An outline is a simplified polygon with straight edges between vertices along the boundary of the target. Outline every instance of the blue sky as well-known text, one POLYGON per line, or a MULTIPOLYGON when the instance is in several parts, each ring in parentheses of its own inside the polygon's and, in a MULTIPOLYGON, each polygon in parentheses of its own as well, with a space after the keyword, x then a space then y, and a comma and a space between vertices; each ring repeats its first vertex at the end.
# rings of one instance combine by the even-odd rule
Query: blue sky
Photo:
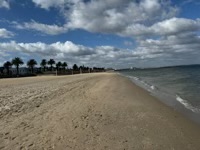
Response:
POLYGON ((0 0, 0 64, 17 56, 21 57, 25 62, 32 57, 39 62, 43 58, 48 59, 52 58, 58 61, 64 61, 68 62, 69 66, 75 63, 82 65, 120 68, 136 66, 137 67, 156 67, 172 65, 191 64, 195 64, 200 63, 200 39, 199 35, 200 25, 200 3, 196 0, 142 0, 138 1, 134 0, 90 0, 92 1, 75 0, 0 0))

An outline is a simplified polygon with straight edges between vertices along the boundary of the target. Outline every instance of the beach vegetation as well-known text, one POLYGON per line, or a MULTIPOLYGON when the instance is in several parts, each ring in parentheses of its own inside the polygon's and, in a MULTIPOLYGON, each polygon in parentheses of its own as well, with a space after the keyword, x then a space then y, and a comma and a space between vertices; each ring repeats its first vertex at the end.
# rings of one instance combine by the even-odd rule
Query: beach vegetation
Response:
POLYGON ((4 63, 4 67, 5 67, 7 71, 7 75, 10 75, 10 68, 12 65, 13 64, 9 61, 8 61, 4 63))
POLYGON ((55 64, 55 60, 54 59, 50 59, 48 62, 48 66, 49 64, 52 72, 53 70, 53 65, 55 64))
POLYGON ((57 61, 56 67, 58 71, 60 71, 62 64, 60 61, 58 63, 57 61))
POLYGON ((63 62, 62 65, 63 70, 65 71, 66 67, 68 67, 68 64, 65 62, 63 62))
POLYGON ((42 59, 41 64, 40 62, 40 66, 44 69, 43 70, 45 73, 47 62, 47 60, 46 59, 42 59))
POLYGON ((0 78, 14 77, 18 77, 33 76, 40 74, 47 75, 65 75, 78 74, 85 73, 100 72, 104 72, 105 70, 104 68, 100 68, 94 67, 93 68, 87 67, 83 65, 77 66, 79 65, 75 64, 71 67, 73 68, 68 68, 68 63, 59 61, 57 62, 53 59, 49 59, 49 61, 45 60, 47 59, 42 59, 39 65, 41 66, 39 67, 37 62, 35 59, 31 59, 27 61, 26 65, 28 66, 26 68, 25 66, 20 68, 20 66, 24 64, 23 60, 21 58, 17 57, 16 57, 11 60, 13 61, 6 61, 3 65, 3 67, 0 66, 0 78), (12 65, 16 66, 14 67, 16 68, 12 68, 12 65), (57 67, 54 67, 54 63, 55 65, 57 67), (48 64, 49 66, 49 67, 47 66, 48 64))
POLYGON ((7 72, 7 75, 10 75, 10 68, 12 65, 13 64, 9 61, 6 62, 2 65, 6 68, 7 72))
POLYGON ((17 57, 15 57, 12 61, 12 63, 15 67, 16 65, 17 73, 17 77, 19 74, 19 66, 24 64, 24 63, 21 58, 17 57))
POLYGON ((27 65, 31 70, 32 75, 34 72, 34 68, 36 64, 37 66, 37 64, 36 60, 32 59, 30 59, 27 63, 27 65))
POLYGON ((75 65, 74 63, 73 68, 74 72, 75 71, 79 70, 79 68, 76 63, 75 65))

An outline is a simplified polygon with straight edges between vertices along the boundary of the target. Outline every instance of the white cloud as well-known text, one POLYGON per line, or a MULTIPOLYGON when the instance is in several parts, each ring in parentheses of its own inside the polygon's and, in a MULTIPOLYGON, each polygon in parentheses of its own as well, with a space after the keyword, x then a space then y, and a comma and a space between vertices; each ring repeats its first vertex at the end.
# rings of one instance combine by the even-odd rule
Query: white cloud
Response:
MULTIPOLYGON (((162 39, 157 40, 149 39, 142 41, 140 41, 140 45, 139 46, 136 50, 136 52, 140 52, 140 54, 143 53, 142 57, 145 58, 151 56, 158 58, 159 59, 154 61, 158 63, 160 59, 164 59, 165 65, 168 63, 176 64, 177 63, 176 61, 178 57, 179 63, 200 63, 200 58, 199 60, 200 55, 198 52, 200 48, 200 37, 199 37, 192 33, 188 34, 182 33, 184 34, 174 35, 168 36, 162 39), (169 63, 168 60, 168 59, 170 59, 169 63)), ((164 64, 160 64, 161 66, 164 65, 164 64)))
POLYGON ((184 0, 181 4, 181 5, 185 5, 191 3, 192 3, 196 5, 200 5, 200 2, 196 0, 184 0))
POLYGON ((30 56, 29 57, 37 55, 41 58, 45 58, 50 59, 48 58, 53 58, 58 61, 66 61, 70 64, 76 63, 80 65, 85 64, 83 65, 98 66, 112 66, 113 62, 116 61, 116 58, 120 58, 123 54, 125 56, 123 52, 123 50, 110 46, 100 46, 95 48, 87 47, 80 45, 75 44, 69 41, 63 42, 65 43, 58 42, 50 44, 46 44, 41 42, 33 43, 16 43, 15 41, 11 41, 11 42, 0 43, 0 49, 2 53, 7 53, 11 54, 12 53, 27 54, 30 56))
POLYGON ((11 42, 0 43, 0 52, 6 54, 11 54, 12 52, 17 53, 29 55, 29 57, 37 55, 41 58, 47 58, 45 59, 53 58, 58 61, 66 61, 70 64, 76 63, 80 65, 98 66, 113 67, 119 68, 124 67, 129 67, 133 66, 146 67, 172 65, 194 63, 200 63, 200 55, 199 51, 200 47, 200 37, 193 34, 183 34, 185 33, 177 35, 171 35, 164 38, 156 40, 152 39, 148 39, 140 41, 137 48, 132 50, 128 49, 122 49, 111 46, 100 46, 93 48, 75 44, 70 41, 67 41, 63 43, 59 42, 48 44, 40 42, 34 43, 17 43, 13 41, 11 42))
POLYGON ((70 0, 33 0, 33 2, 43 8, 47 9, 51 7, 57 7, 62 8, 62 12, 66 20, 66 24, 62 26, 42 24, 34 21, 17 26, 23 29, 31 29, 39 31, 51 35, 55 35, 67 32, 68 30, 79 29, 83 29, 90 32, 107 33, 115 34, 120 36, 136 38, 141 37, 149 38, 151 36, 160 35, 158 36, 176 34, 188 32, 194 32, 200 30, 200 19, 194 20, 182 18, 177 18, 175 17, 179 9, 171 5, 170 0, 165 1, 161 0, 143 0, 139 1, 125 0, 94 0, 86 2, 82 0, 78 0, 74 1, 70 0), (63 8, 67 4, 67 9, 63 8))
POLYGON ((67 41, 64 43, 58 42, 50 44, 46 44, 41 42, 31 43, 17 43, 14 41, 10 41, 12 42, 0 43, 0 49, 6 52, 7 51, 11 51, 11 52, 15 51, 30 54, 32 53, 44 56, 57 56, 61 53, 71 56, 81 56, 90 55, 94 53, 93 49, 91 48, 80 45, 77 45, 69 41, 67 41))
POLYGON ((37 31, 50 35, 56 35, 61 34, 67 32, 68 28, 64 26, 60 26, 53 24, 55 25, 51 25, 39 23, 35 21, 30 21, 32 22, 28 22, 21 24, 14 22, 16 23, 13 23, 16 28, 19 29, 33 30, 37 31))
MULTIPOLYGON (((67 29, 82 29, 90 32, 107 33, 115 34, 125 36, 130 36, 144 34, 144 30, 148 30, 146 25, 150 26, 157 22, 176 16, 177 12, 179 11, 178 8, 171 6, 170 0, 143 0, 139 1, 127 0, 94 0, 86 2, 83 0, 48 0, 50 1, 42 0, 32 0, 36 5, 42 8, 47 9, 54 7, 61 9, 61 12, 66 20, 66 24, 59 28, 59 30, 63 30, 63 32, 55 32, 58 33, 62 33, 67 31, 67 29), (129 35, 129 30, 133 30, 135 29, 139 29, 139 31, 133 31, 130 33, 137 32, 139 33, 129 35)), ((45 29, 45 27, 56 26, 54 25, 47 25, 35 22, 30 23, 25 23, 22 28, 33 29, 46 33, 49 33, 45 29)))
POLYGON ((91 32, 110 33, 114 33, 114 34, 123 32, 125 28, 127 28, 130 26, 140 24, 151 24, 157 21, 169 18, 175 16, 178 10, 177 8, 170 6, 170 2, 163 2, 159 0, 143 0, 139 2, 134 1, 130 0, 113 0, 109 1, 105 0, 97 1, 99 0, 95 0, 90 2, 84 3, 86 2, 81 2, 77 3, 71 7, 69 13, 67 10, 66 15, 67 19, 69 20, 68 25, 70 28, 75 29, 77 28, 84 29, 91 32))
MULTIPOLYGON (((14 42, 0 43, 0 49, 1 53, 13 52, 15 51, 29 55, 35 54, 41 57, 49 58, 50 57, 60 60, 68 61, 74 63, 89 65, 120 67, 141 66, 157 66, 181 64, 194 63, 200 63, 200 55, 199 51, 200 47, 200 38, 197 33, 200 29, 200 19, 192 20, 193 19, 177 18, 176 16, 179 9, 171 5, 170 0, 92 0, 88 1, 78 0, 31 0, 38 6, 47 10, 55 6, 62 13, 66 22, 63 26, 43 24, 35 21, 27 22, 21 24, 15 23, 16 28, 20 29, 35 30, 50 35, 56 35, 64 33, 70 30, 82 29, 91 32, 120 35, 119 36, 135 38, 137 43, 135 44, 136 48, 132 50, 128 49, 121 49, 110 46, 106 46, 88 47, 75 44, 69 41, 63 42, 57 42, 50 44, 40 42, 34 43, 18 43, 14 42)), ((132 42, 125 41, 124 44, 130 46, 132 42)), ((0 29, 0 38, 2 33, 6 37, 0 29)))
POLYGON ((142 37, 149 38, 150 36, 161 35, 159 36, 166 35, 178 34, 184 32, 194 32, 199 30, 200 24, 200 19, 194 20, 182 18, 177 18, 175 17, 179 11, 179 9, 171 4, 170 0, 143 0, 139 1, 127 0, 94 0, 86 2, 82 0, 48 0, 50 1, 42 0, 32 0, 35 4, 45 9, 52 7, 62 8, 62 12, 66 20, 66 24, 62 26, 44 24, 33 21, 22 25, 18 25, 18 28, 25 29, 31 29, 39 31, 46 34, 55 35, 67 32, 69 30, 78 29, 82 29, 90 32, 105 33, 113 34, 122 36, 127 37, 138 38, 142 37))
POLYGON ((134 37, 135 36, 150 36, 161 35, 159 36, 173 35, 190 32, 195 32, 200 30, 200 19, 194 20, 182 18, 174 18, 176 17, 159 22, 158 22, 149 27, 141 24, 135 24, 126 28, 125 30, 120 33, 118 33, 122 36, 134 37))
POLYGON ((65 0, 32 0, 35 4, 41 7, 41 8, 48 9, 51 7, 60 6, 64 4, 65 0))
POLYGON ((27 23, 22 24, 24 25, 18 25, 18 28, 25 29, 31 29, 39 31, 47 34, 54 35, 64 33, 71 29, 83 29, 90 32, 107 33, 115 34, 120 36, 136 38, 141 37, 159 35, 167 35, 178 34, 184 32, 194 32, 200 30, 200 19, 194 20, 182 18, 177 18, 175 17, 178 11, 178 8, 172 6, 169 0, 165 1, 161 0, 143 0, 139 1, 125 0, 95 0, 87 2, 80 0, 73 1, 71 0, 49 0, 48 2, 44 0, 33 0, 33 2, 43 8, 47 9, 51 7, 63 7, 63 5, 67 5, 69 7, 62 12, 66 20, 66 24, 62 26, 42 24, 34 21, 27 23))
POLYGON ((44 9, 48 9, 47 10, 52 7, 63 7, 63 6, 78 2, 80 0, 32 0, 33 4, 34 3, 38 6, 44 9))
POLYGON ((191 32, 200 30, 200 21, 199 19, 195 20, 188 19, 182 18, 170 18, 172 19, 165 20, 161 22, 159 22, 152 26, 153 31, 157 34, 167 35, 170 34, 176 34, 186 32, 191 32))
POLYGON ((4 28, 0 28, 0 38, 9 38, 14 36, 14 32, 13 34, 12 32, 7 30, 4 28))
POLYGON ((0 8, 5 8, 9 9, 10 8, 9 1, 7 0, 0 0, 0 8))

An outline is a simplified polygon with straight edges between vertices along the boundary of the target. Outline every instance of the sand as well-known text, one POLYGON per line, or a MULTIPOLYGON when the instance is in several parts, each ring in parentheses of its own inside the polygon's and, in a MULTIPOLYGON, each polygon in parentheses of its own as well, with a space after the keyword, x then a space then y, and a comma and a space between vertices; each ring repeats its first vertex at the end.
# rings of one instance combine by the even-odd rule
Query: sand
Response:
POLYGON ((54 76, 24 78, 16 79, 0 79, 0 149, 7 149, 11 150, 20 149, 40 150, 44 149, 69 150, 131 150, 135 149, 154 150, 200 150, 200 126, 177 112, 152 96, 146 91, 135 85, 127 79, 114 73, 100 73, 98 74, 87 74, 68 76, 62 76, 58 77, 54 76))

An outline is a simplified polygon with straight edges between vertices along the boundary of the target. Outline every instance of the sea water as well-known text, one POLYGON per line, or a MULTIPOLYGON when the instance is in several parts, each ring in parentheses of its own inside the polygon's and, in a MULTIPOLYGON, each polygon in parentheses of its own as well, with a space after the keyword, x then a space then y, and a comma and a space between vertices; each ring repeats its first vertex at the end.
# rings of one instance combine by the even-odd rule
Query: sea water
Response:
POLYGON ((133 82, 149 91, 150 92, 154 95, 159 97, 165 103, 175 108, 176 109, 184 109, 189 111, 196 115, 195 117, 199 119, 200 122, 200 65, 190 65, 190 66, 168 67, 163 68, 143 69, 134 69, 118 71, 121 72, 119 73, 131 79, 133 82))

